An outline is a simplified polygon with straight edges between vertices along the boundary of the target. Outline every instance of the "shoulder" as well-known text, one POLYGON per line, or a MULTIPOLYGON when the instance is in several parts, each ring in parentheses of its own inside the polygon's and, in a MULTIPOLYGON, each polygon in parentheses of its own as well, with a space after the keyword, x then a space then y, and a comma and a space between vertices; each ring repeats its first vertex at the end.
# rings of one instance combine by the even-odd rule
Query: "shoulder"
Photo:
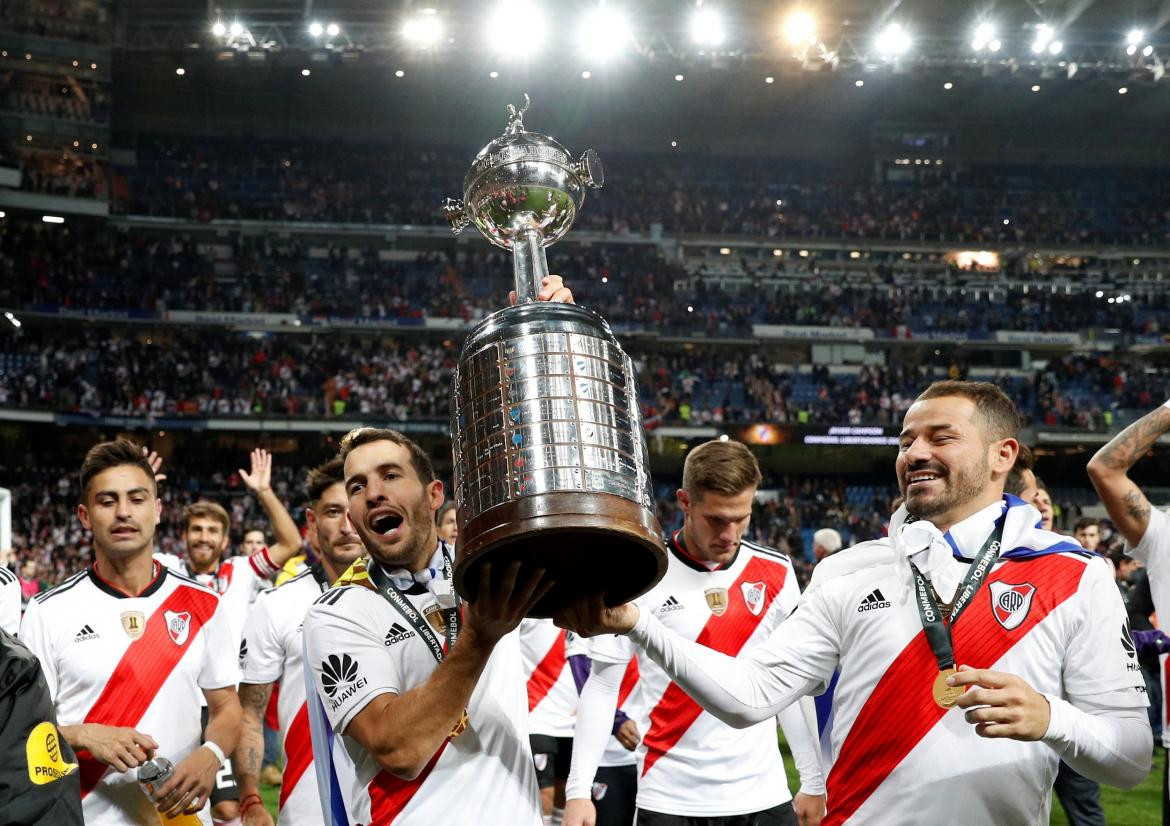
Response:
POLYGON ((217 591, 180 572, 173 569, 168 569, 166 576, 175 579, 175 587, 180 588, 189 588, 214 597, 218 601, 220 597, 217 591))
POLYGON ((299 573, 286 579, 271 587, 266 588, 260 591, 257 600, 264 597, 277 598, 269 596, 279 591, 282 596, 293 593, 301 589, 304 585, 303 581, 307 578, 312 579, 312 570, 306 569, 299 573))
POLYGON ((874 573, 882 568, 893 565, 895 558, 893 545, 887 536, 879 539, 859 543, 825 558, 814 567, 808 590, 832 581, 855 577, 859 574, 866 575, 874 573))
POLYGON ((74 591, 76 597, 76 586, 84 582, 88 581, 88 568, 73 575, 54 587, 48 590, 37 594, 32 597, 32 602, 42 605, 51 600, 74 591))
POLYGON ((346 615, 357 609, 377 606, 381 600, 377 593, 364 586, 355 584, 334 585, 322 594, 314 601, 309 610, 309 614, 328 615, 346 615))
POLYGON ((0 586, 11 585, 15 585, 19 586, 17 575, 5 566, 0 566, 0 586))
POLYGON ((791 567, 791 560, 789 556, 780 550, 767 546, 745 540, 741 540, 741 549, 752 555, 771 561, 778 562, 786 566, 791 567))

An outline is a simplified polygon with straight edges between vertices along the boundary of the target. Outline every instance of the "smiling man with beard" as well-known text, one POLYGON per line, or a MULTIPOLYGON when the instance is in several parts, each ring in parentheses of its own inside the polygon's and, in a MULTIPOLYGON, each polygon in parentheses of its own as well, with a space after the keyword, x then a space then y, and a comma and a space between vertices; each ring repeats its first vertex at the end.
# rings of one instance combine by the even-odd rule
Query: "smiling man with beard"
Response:
POLYGON ((732 658, 682 638, 633 604, 607 608, 600 598, 582 601, 559 616, 557 622, 582 634, 625 633, 702 706, 733 726, 746 727, 772 716, 804 694, 819 693, 838 671, 830 733, 833 764, 828 778, 825 826, 957 823, 1048 824, 1051 786, 1061 757, 1088 778, 1128 788, 1146 778, 1152 760, 1144 685, 1128 640, 1125 611, 1104 561, 1057 534, 1037 528, 1038 510, 1002 490, 1017 456, 1019 416, 1014 404, 993 383, 945 381, 927 387, 906 413, 894 470, 906 503, 892 517, 889 538, 839 553, 822 562, 799 607, 765 642, 732 658))
MULTIPOLYGON (((359 562, 310 608, 304 624, 306 660, 332 732, 341 737, 357 774, 344 802, 359 822, 379 826, 391 823, 475 823, 490 826, 541 826, 538 795, 527 733, 527 700, 517 634, 511 632, 551 585, 539 570, 527 581, 518 581, 518 566, 509 567, 495 588, 487 564, 476 602, 461 603, 452 586, 453 549, 438 538, 434 515, 443 502, 443 489, 424 450, 397 431, 366 428, 352 432, 343 440, 341 452, 350 517, 370 557, 359 562)), ((315 734, 315 758, 328 761, 329 751, 315 734)))

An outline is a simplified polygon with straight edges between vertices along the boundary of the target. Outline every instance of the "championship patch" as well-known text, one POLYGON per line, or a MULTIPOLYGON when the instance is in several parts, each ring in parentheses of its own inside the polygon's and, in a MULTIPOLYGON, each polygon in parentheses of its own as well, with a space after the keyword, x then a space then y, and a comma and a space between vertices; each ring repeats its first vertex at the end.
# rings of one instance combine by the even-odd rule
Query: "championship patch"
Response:
POLYGON ((164 618, 166 622, 168 632, 173 642, 178 646, 183 646, 188 639, 190 627, 190 612, 180 612, 164 611, 164 618))
POLYGON ((26 754, 29 778, 34 785, 45 785, 67 776, 78 768, 77 763, 68 763, 63 760, 58 732, 52 723, 45 721, 34 727, 26 742, 26 754))
POLYGON ((705 591, 705 598, 711 613, 716 616, 720 616, 726 611, 728 604, 728 592, 726 588, 712 588, 705 591))
POLYGON ((608 788, 608 784, 599 782, 592 783, 592 796, 593 800, 598 801, 602 800, 605 796, 608 788))
POLYGON ((441 608, 436 602, 432 602, 423 608, 423 615, 428 622, 436 631, 443 632, 446 630, 445 625, 446 625, 441 608))
POLYGON ((134 641, 141 637, 144 631, 145 621, 145 616, 143 612, 139 611, 121 613, 121 621, 124 632, 134 641))
POLYGON ((741 584, 741 591, 747 607, 753 616, 759 616, 764 606, 766 587, 766 582, 762 581, 755 582, 745 582, 741 584))
POLYGON ((1021 584, 1013 584, 995 581, 989 583, 989 590, 993 613, 997 621, 1007 630, 1012 630, 1019 626, 1028 615, 1036 589, 1033 585, 1027 583, 1021 584))

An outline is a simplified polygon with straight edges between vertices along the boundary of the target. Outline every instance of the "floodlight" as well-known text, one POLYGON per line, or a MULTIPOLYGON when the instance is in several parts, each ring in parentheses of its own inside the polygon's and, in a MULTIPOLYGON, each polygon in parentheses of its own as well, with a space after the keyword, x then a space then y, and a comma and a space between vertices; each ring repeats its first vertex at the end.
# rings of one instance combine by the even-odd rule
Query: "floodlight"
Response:
POLYGON ((324 27, 320 22, 314 21, 308 26, 308 31, 311 36, 315 38, 320 37, 324 32, 324 27))
POLYGON ((426 8, 410 18, 403 25, 402 34, 407 41, 416 46, 424 48, 435 46, 442 39, 443 30, 442 23, 435 9, 431 8, 426 8))
POLYGON ((725 35, 722 17, 716 10, 709 8, 699 8, 691 18, 691 36, 695 43, 701 46, 718 46, 724 41, 725 35))
POLYGON ((233 37, 238 37, 242 35, 244 31, 243 25, 237 21, 231 23, 228 32, 233 37))
POLYGON ((794 46, 806 45, 812 45, 816 43, 815 21, 808 12, 798 9, 790 13, 784 23, 784 34, 789 43, 794 46))
POLYGON ((1050 54, 1054 55, 1058 55, 1062 51, 1063 47, 1062 41, 1056 40, 1048 44, 1048 50, 1050 54))
POLYGON ((909 34, 899 23, 889 23, 878 35, 875 41, 875 45, 879 53, 888 57, 897 57, 906 53, 910 49, 911 39, 909 34))
POLYGON ((1131 29, 1126 36, 1126 44, 1132 46, 1139 46, 1144 42, 1145 34, 1143 30, 1139 29, 1131 29))
POLYGON ((542 47, 547 35, 547 24, 542 10, 538 4, 529 0, 501 0, 490 13, 485 23, 485 38, 490 49, 498 57, 516 59, 526 59, 536 54, 542 47), (517 34, 522 36, 523 48, 517 48, 517 34))
POLYGON ((1136 54, 1138 47, 1134 44, 1129 44, 1125 50, 1127 55, 1132 56, 1136 54))
POLYGON ((1146 45, 1142 50, 1142 55, 1148 57, 1152 55, 1154 50, 1152 45, 1146 45))
POLYGON ((326 34, 330 37, 337 37, 340 33, 341 30, 339 24, 335 23, 329 23, 326 29, 326 34))
POLYGON ((1031 45, 1031 51, 1035 54, 1042 54, 1046 49, 1057 55, 1062 47, 1062 44, 1057 46, 1056 50, 1052 52, 1051 44, 1055 43, 1059 45, 1059 41, 1054 41, 1055 33, 1054 29, 1048 24, 1042 24, 1037 27, 1034 39, 1031 45))
POLYGON ((604 58, 613 56, 625 49, 631 38, 631 32, 628 20, 622 11, 612 6, 598 6, 586 14, 580 27, 580 49, 586 56, 604 58))
POLYGON ((988 22, 982 22, 976 26, 972 41, 972 48, 976 51, 981 51, 985 48, 989 47, 991 43, 995 38, 996 31, 994 25, 988 22))
POLYGON ((998 52, 1001 48, 1002 44, 1000 40, 997 38, 991 40, 988 45, 988 49, 992 52, 998 52))
POLYGON ((218 37, 223 37, 227 32, 227 26, 221 21, 216 21, 212 26, 212 34, 218 37))

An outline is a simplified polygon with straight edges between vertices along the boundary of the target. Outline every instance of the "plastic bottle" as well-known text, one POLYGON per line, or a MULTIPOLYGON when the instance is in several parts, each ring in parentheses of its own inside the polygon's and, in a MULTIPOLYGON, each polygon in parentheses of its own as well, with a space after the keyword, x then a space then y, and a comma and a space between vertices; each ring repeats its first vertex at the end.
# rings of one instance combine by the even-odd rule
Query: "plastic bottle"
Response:
MULTIPOLYGON (((171 761, 165 757, 157 757, 140 765, 137 771, 137 779, 142 790, 153 803, 155 799, 155 791, 163 786, 174 774, 174 767, 171 761)), ((197 815, 192 814, 181 814, 176 817, 168 817, 164 812, 156 810, 159 821, 164 826, 203 826, 197 815)))

